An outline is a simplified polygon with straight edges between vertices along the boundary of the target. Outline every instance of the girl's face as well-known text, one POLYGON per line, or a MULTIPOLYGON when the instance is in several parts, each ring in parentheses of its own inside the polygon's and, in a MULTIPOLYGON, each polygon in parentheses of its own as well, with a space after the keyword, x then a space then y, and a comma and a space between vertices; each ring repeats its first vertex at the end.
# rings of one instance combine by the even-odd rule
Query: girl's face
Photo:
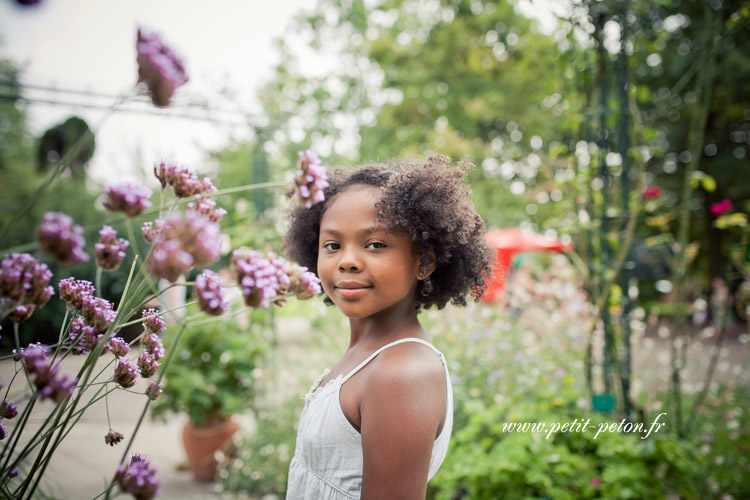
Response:
POLYGON ((413 249, 411 240, 399 231, 387 233, 382 223, 376 221, 377 212, 375 205, 381 196, 380 188, 370 185, 358 184, 346 188, 333 199, 322 216, 319 237, 318 272, 324 291, 346 316, 352 319, 364 319, 386 314, 390 311, 413 311, 419 260, 413 249))

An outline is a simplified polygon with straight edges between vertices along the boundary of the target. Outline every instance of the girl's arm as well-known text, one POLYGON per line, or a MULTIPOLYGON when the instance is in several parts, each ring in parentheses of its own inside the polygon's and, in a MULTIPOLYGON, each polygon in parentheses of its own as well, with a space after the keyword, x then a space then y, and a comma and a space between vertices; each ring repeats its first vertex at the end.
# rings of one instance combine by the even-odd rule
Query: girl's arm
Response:
POLYGON ((444 370, 440 361, 432 352, 424 352, 422 346, 402 346, 406 349, 390 349, 380 355, 364 385, 360 408, 362 441, 364 462, 361 499, 365 500, 380 499, 399 500, 424 499, 433 444, 446 412, 446 384, 444 370))

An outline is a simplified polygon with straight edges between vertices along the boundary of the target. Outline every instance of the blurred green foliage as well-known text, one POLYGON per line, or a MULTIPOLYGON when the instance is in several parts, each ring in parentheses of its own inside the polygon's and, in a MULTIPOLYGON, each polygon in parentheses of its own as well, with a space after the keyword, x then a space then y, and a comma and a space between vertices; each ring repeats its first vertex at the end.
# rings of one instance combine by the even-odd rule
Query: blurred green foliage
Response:
MULTIPOLYGON (((201 426, 217 417, 228 417, 254 407, 257 389, 253 370, 262 365, 270 345, 269 340, 264 333, 268 332, 269 312, 260 309, 244 312, 252 317, 252 323, 243 330, 237 321, 223 318, 195 322, 184 329, 174 360, 165 373, 165 385, 162 395, 151 404, 152 418, 164 420, 169 413, 185 413, 195 426, 201 426)), ((165 349, 169 350, 176 338, 178 327, 169 328, 163 336, 165 349)))

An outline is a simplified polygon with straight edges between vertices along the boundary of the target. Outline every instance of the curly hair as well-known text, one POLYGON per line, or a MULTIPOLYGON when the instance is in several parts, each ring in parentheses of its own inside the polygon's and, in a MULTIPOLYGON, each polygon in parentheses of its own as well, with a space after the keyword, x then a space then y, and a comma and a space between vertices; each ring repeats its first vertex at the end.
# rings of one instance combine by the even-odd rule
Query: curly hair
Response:
MULTIPOLYGON (((384 222, 388 231, 399 230, 409 237, 420 260, 421 268, 426 269, 433 260, 436 267, 428 279, 419 281, 415 299, 417 310, 434 306, 441 310, 450 301, 456 305, 465 306, 467 293, 477 301, 491 279, 495 253, 485 239, 485 224, 471 201, 471 190, 465 182, 468 171, 475 167, 470 162, 459 162, 453 167, 448 156, 432 155, 423 164, 398 161, 386 164, 371 164, 352 169, 336 169, 329 178, 329 186, 325 191, 325 201, 314 205, 310 208, 298 207, 291 213, 289 230, 282 246, 287 255, 317 274, 317 266, 320 224, 329 203, 340 193, 350 186, 358 184, 372 185, 381 188, 383 195, 376 205, 378 222, 384 222)), ((333 303, 326 297, 326 304, 333 303)))

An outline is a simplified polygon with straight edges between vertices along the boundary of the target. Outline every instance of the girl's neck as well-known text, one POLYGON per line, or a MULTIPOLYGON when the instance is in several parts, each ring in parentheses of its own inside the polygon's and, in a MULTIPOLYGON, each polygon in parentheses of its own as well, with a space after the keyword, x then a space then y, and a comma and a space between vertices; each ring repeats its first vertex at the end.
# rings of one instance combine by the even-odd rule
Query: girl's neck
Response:
POLYGON ((404 311, 400 314, 364 319, 350 319, 350 349, 358 345, 378 347, 402 338, 413 337, 426 338, 427 334, 421 327, 415 311, 412 307, 409 311, 404 311))

